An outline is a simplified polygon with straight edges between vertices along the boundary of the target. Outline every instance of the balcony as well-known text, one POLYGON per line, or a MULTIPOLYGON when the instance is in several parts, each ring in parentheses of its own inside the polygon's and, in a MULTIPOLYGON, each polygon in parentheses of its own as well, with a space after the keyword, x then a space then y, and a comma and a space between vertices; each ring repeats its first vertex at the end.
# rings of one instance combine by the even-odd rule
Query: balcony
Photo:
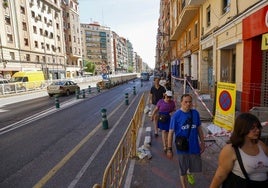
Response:
POLYGON ((177 25, 172 29, 171 34, 171 40, 175 40, 181 35, 196 16, 198 15, 200 6, 206 1, 204 0, 187 0, 183 1, 181 6, 182 10, 176 21, 177 25))

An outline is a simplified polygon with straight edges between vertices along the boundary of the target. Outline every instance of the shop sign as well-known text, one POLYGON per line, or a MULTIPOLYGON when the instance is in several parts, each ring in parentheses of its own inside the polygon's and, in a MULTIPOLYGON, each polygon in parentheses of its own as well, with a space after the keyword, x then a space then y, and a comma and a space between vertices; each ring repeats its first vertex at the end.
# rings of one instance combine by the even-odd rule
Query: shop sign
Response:
POLYGON ((262 41, 261 50, 268 50, 268 33, 264 34, 262 36, 262 41))

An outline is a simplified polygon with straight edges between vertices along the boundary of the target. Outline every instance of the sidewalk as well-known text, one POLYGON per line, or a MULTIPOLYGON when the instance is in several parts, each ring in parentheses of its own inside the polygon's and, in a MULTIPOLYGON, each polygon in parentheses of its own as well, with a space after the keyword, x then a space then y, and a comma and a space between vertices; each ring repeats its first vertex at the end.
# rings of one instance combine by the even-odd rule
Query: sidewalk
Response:
MULTIPOLYGON (((150 159, 145 158, 136 160, 135 163, 130 188, 146 188, 150 187, 157 188, 181 188, 178 168, 177 154, 175 154, 172 160, 167 158, 163 151, 162 144, 161 131, 160 134, 156 139, 152 134, 151 148, 150 146, 149 149, 153 157, 150 159)), ((195 185, 189 185, 189 188, 204 188, 208 187, 211 181, 217 167, 218 155, 221 149, 222 145, 218 145, 218 142, 207 140, 206 143, 206 150, 202 155, 203 169, 202 173, 195 175, 195 185)), ((140 142, 139 147, 143 145, 146 134, 145 128, 150 126, 153 131, 153 124, 149 116, 145 114, 144 119, 144 123, 142 129, 141 141, 140 142)), ((201 102, 195 99, 196 101, 196 108, 199 112, 202 119, 210 119, 210 116, 206 109, 202 106, 201 102)), ((202 121, 202 126, 206 135, 208 131, 206 127, 211 123, 202 121)), ((211 108, 212 111, 212 104, 213 100, 206 100, 207 107, 211 108)), ((175 151, 174 144, 172 149, 175 151)), ((221 141, 224 143, 224 140, 221 141)), ((178 96, 178 94, 174 96, 178 96)))

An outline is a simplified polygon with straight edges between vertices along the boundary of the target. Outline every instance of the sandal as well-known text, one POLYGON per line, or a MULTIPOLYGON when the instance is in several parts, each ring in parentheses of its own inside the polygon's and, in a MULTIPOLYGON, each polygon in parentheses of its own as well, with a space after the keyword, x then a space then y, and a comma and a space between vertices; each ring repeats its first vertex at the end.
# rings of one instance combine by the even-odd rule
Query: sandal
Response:
POLYGON ((163 150, 166 154, 167 152, 167 147, 164 147, 163 150))

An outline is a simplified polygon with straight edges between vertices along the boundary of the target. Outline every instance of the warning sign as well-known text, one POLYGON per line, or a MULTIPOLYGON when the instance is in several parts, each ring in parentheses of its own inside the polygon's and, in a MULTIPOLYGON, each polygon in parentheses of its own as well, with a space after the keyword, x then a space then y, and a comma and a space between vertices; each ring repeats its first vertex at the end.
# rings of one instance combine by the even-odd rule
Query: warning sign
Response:
POLYGON ((228 130, 231 130, 233 127, 234 122, 235 118, 235 110, 236 90, 236 86, 235 84, 220 82, 217 85, 217 86, 216 107, 215 112, 214 124, 224 128, 228 130))

